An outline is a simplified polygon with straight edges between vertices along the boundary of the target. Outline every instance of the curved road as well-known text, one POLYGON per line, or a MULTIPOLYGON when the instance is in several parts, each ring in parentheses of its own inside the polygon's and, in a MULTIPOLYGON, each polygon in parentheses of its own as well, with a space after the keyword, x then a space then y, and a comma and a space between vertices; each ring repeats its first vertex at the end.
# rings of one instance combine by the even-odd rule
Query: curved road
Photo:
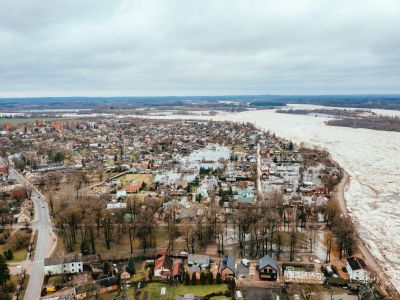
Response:
POLYGON ((53 229, 47 204, 42 193, 35 188, 26 178, 10 166, 9 170, 9 174, 22 185, 31 188, 32 191, 31 198, 33 202, 35 211, 35 219, 30 223, 37 231, 37 239, 35 247, 34 257, 31 266, 30 276, 24 299, 27 300, 35 300, 40 299, 42 286, 44 277, 44 259, 51 254, 53 247, 52 245, 55 240, 55 236, 53 229))

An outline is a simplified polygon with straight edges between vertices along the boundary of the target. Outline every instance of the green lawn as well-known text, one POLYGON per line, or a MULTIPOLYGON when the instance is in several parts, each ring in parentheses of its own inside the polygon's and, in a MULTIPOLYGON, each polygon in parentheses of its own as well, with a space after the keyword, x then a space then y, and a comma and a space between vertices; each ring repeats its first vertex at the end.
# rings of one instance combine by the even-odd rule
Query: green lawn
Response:
MULTIPOLYGON (((176 295, 191 294, 198 296, 205 296, 211 293, 226 292, 228 289, 226 284, 214 285, 206 285, 188 286, 181 284, 177 286, 171 286, 167 284, 159 283, 148 283, 142 290, 139 299, 144 299, 145 292, 147 295, 147 299, 154 299, 173 300, 176 295), (160 297, 161 287, 166 287, 167 291, 166 296, 160 297)), ((118 294, 115 292, 102 295, 102 299, 108 300, 112 298, 118 294)), ((125 294, 128 296, 132 296, 134 292, 133 287, 130 287, 125 294)), ((211 299, 218 300, 222 300, 227 298, 222 296, 220 297, 214 297, 211 299)))
POLYGON ((126 174, 117 178, 121 183, 123 187, 124 186, 128 183, 138 182, 139 183, 146 182, 147 185, 151 184, 153 180, 153 175, 151 174, 146 174, 139 173, 135 174, 126 174))
POLYGON ((212 293, 224 292, 228 289, 226 284, 214 285, 204 285, 188 286, 181 284, 177 286, 169 286, 165 284, 159 283, 151 283, 141 290, 143 295, 147 290, 148 294, 148 299, 156 299, 160 296, 161 288, 166 286, 167 290, 166 299, 174 299, 176 295, 191 294, 198 296, 205 296, 212 293))
MULTIPOLYGON (((13 259, 8 262, 18 262, 22 261, 26 259, 27 251, 25 247, 24 249, 20 249, 16 251, 13 251, 13 259)), ((3 245, 0 245, 0 254, 1 254, 8 249, 7 244, 3 245)))

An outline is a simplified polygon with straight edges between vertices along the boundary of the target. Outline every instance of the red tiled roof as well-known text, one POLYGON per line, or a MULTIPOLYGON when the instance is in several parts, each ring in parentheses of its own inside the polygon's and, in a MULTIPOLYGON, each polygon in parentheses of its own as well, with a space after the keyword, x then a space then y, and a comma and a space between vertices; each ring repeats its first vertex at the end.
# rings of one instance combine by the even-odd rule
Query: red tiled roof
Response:
POLYGON ((172 276, 176 276, 184 274, 183 273, 183 269, 182 264, 178 261, 176 261, 173 263, 172 276))
POLYGON ((125 190, 126 192, 130 192, 134 193, 138 191, 139 191, 139 190, 141 186, 140 184, 134 184, 136 185, 128 184, 125 186, 125 190))
POLYGON ((171 270, 172 266, 172 259, 165 255, 163 255, 155 260, 154 270, 158 270, 162 268, 166 269, 171 270))

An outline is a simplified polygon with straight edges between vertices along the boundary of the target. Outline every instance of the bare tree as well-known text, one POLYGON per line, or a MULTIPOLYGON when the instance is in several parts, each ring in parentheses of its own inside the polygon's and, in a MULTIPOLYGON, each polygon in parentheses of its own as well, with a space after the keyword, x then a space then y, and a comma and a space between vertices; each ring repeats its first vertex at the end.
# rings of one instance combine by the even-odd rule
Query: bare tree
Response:
POLYGON ((106 212, 102 220, 103 231, 104 233, 104 237, 107 247, 107 249, 110 249, 110 244, 113 239, 114 225, 113 219, 111 213, 106 212))

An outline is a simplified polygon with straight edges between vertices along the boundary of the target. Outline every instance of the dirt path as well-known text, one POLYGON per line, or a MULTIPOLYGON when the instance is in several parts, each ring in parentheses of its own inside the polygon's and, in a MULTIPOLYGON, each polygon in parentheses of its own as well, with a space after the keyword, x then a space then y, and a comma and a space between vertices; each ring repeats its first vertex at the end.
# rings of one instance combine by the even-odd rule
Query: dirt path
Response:
MULTIPOLYGON (((384 271, 377 262, 376 260, 357 233, 357 245, 369 269, 377 279, 378 281, 377 285, 382 293, 386 299, 400 299, 400 295, 384 271)), ((350 183, 350 177, 345 171, 343 177, 339 185, 335 189, 333 195, 333 200, 337 201, 342 214, 345 216, 348 216, 348 212, 346 206, 346 202, 344 194, 346 186, 350 183)))

